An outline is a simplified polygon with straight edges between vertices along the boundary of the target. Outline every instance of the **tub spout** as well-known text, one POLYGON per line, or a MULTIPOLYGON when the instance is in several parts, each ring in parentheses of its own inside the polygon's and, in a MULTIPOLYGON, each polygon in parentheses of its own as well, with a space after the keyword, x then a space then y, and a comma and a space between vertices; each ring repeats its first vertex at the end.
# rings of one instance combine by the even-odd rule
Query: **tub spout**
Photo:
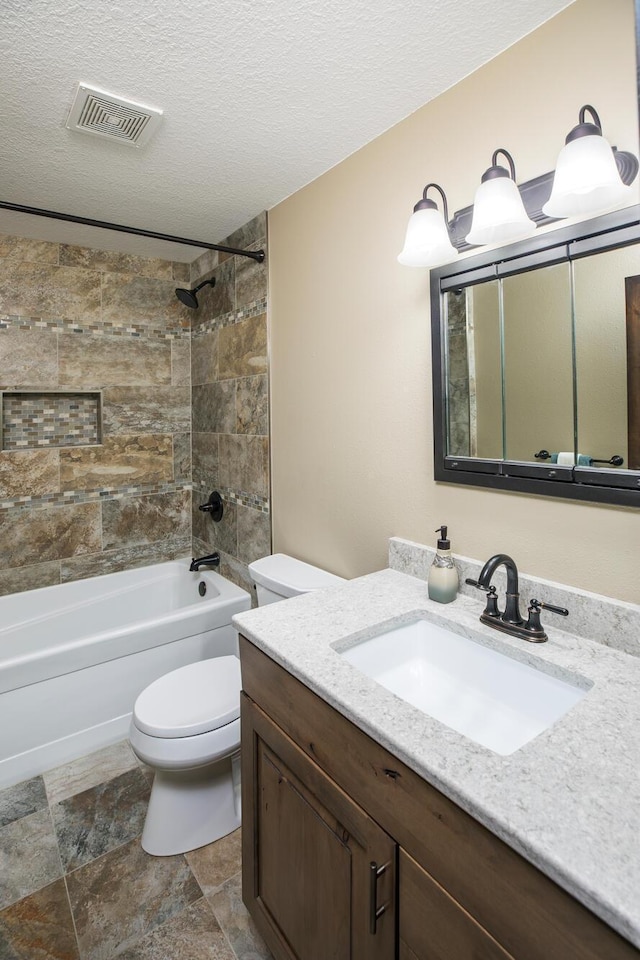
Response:
POLYGON ((198 571, 200 567, 205 565, 216 566, 220 566, 220 554, 216 551, 210 555, 199 558, 198 559, 192 558, 189 570, 192 571, 198 571))

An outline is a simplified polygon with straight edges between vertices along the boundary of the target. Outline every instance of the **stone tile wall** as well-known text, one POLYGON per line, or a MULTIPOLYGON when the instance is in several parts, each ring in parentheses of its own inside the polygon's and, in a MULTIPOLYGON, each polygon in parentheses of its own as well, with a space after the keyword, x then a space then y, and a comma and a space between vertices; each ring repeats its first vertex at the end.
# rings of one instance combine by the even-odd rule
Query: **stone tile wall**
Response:
MULTIPOLYGON (((267 264, 208 251, 191 264, 191 284, 215 277, 215 287, 205 287, 198 295, 200 308, 192 313, 191 361, 193 450, 193 550, 196 557, 220 550, 222 574, 247 589, 251 588, 246 567, 250 561, 271 553, 267 326, 267 264), (224 517, 218 524, 197 509, 217 489, 224 499, 224 517)), ((266 214, 262 214, 220 243, 242 249, 266 249, 266 214)))
MULTIPOLYGON (((246 564, 271 551, 267 339, 267 267, 252 260, 207 252, 189 265, 0 235, 0 391, 52 393, 102 393, 100 444, 0 451, 0 595, 142 565, 192 553, 199 556, 218 548, 222 555, 222 574, 249 589, 246 564), (192 284, 214 277, 217 286, 200 291, 197 312, 181 306, 174 296, 175 283, 192 284), (225 500, 225 514, 219 525, 195 508, 217 488, 225 500)), ((244 249, 266 248, 266 214, 262 214, 221 242, 244 249)))
POLYGON ((101 445, 0 451, 0 595, 188 555, 191 548, 191 395, 189 311, 174 298, 175 284, 190 281, 189 265, 0 235, 0 390, 15 392, 102 392, 102 426, 101 445))

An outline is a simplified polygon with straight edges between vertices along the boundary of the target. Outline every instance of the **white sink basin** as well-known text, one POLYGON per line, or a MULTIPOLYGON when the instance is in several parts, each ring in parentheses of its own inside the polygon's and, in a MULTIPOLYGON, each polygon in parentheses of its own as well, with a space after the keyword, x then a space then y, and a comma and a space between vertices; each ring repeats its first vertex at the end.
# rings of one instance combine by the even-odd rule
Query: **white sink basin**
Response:
POLYGON ((425 713, 472 740, 502 755, 511 754, 552 725, 587 694, 587 690, 536 669, 486 646, 422 619, 390 629, 341 652, 342 656, 365 674, 425 713))

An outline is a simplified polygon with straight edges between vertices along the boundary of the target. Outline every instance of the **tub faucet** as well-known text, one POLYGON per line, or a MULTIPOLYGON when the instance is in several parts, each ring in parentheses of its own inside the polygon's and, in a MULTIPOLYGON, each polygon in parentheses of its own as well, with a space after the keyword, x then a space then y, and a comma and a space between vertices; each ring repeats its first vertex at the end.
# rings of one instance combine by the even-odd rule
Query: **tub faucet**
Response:
POLYGON ((198 559, 192 558, 189 570, 193 572, 199 570, 200 566, 207 565, 216 566, 220 566, 220 554, 216 551, 210 555, 199 558, 198 559))

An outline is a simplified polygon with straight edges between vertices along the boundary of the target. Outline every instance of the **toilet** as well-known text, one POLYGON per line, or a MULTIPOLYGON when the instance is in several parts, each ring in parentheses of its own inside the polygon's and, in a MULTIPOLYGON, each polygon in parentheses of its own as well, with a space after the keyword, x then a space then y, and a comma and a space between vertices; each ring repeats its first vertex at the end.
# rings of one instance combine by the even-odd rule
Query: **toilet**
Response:
POLYGON ((248 567, 250 575, 256 586, 258 605, 261 606, 316 590, 345 583, 345 579, 284 554, 274 554, 250 563, 248 567))
POLYGON ((225 836, 240 826, 240 665, 237 657, 230 655, 201 661, 181 667, 159 678, 144 689, 135 702, 129 733, 130 742, 135 754, 155 772, 141 843, 147 854, 166 856, 186 852, 225 836))
MULTIPOLYGON (((240 778, 240 702, 241 676, 239 659, 232 655, 212 658, 183 666, 157 679, 141 692, 134 705, 129 736, 134 753, 155 772, 141 843, 144 850, 151 855, 166 856, 187 852, 210 843, 234 831, 241 823, 240 778)), ((249 571, 257 589, 259 606, 344 582, 341 578, 283 554, 275 554, 249 564, 249 571)))

